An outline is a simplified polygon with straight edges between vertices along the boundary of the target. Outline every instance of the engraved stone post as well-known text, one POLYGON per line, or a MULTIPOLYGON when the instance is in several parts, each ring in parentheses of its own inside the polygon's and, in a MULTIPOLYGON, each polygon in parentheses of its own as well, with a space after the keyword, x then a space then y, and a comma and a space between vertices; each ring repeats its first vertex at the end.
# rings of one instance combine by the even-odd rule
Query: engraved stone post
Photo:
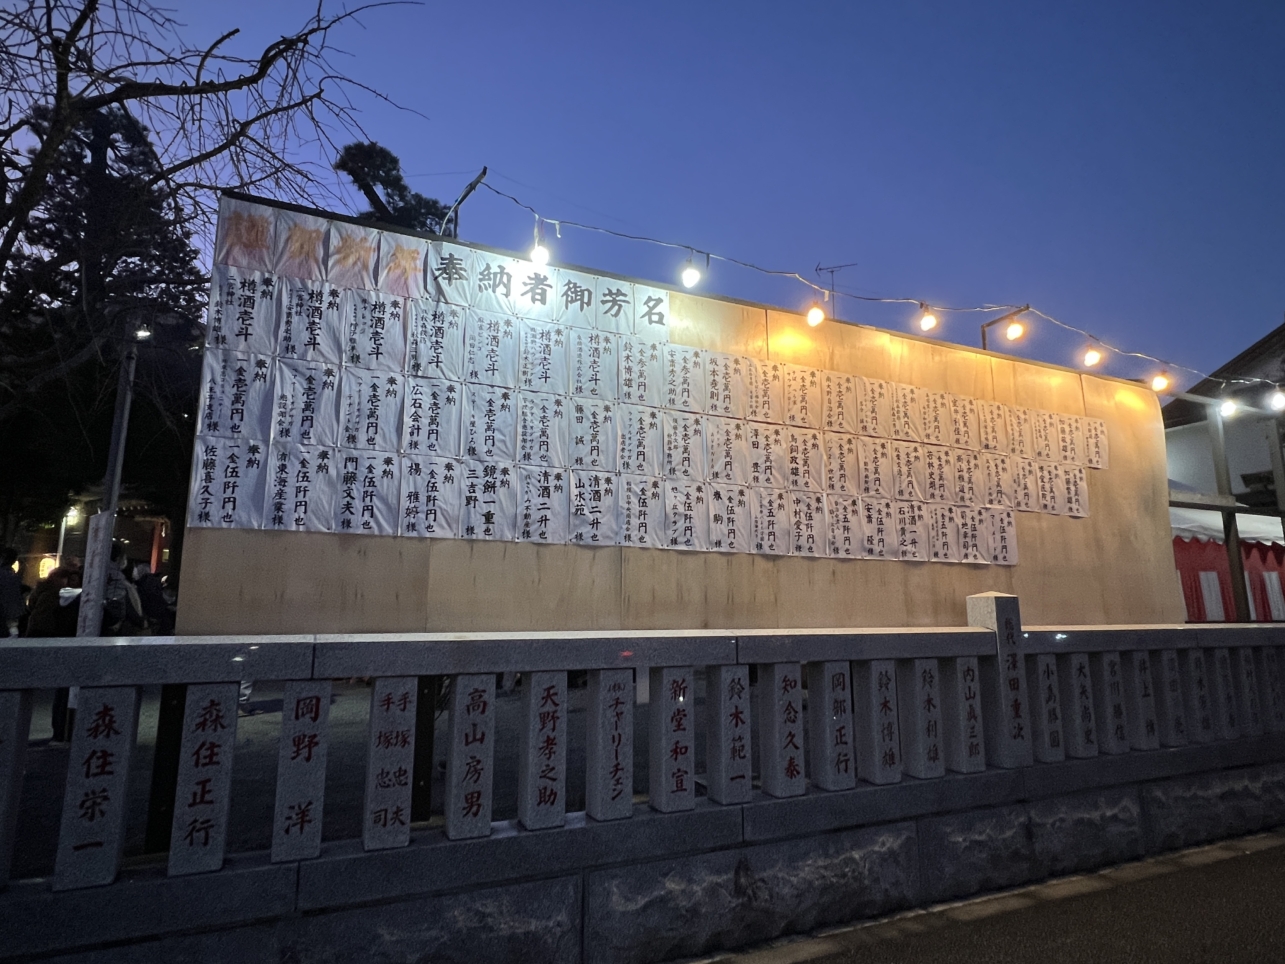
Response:
POLYGON ((488 673, 454 676, 451 681, 449 733, 446 755, 445 797, 444 808, 446 837, 451 840, 488 836, 491 832, 495 719, 495 674, 488 673))
POLYGON ((138 690, 133 687, 81 688, 71 745, 52 889, 64 890, 112 883, 117 875, 124 838, 128 770, 137 731, 138 690))
POLYGON ((735 804, 748 802, 752 795, 751 752, 751 696, 747 666, 741 665, 707 666, 706 717, 705 726, 708 797, 719 804, 735 804))
POLYGON ((11 869, 19 804, 24 773, 27 743, 29 736, 31 712, 31 691, 12 690, 0 692, 0 890, 7 886, 11 869))
POLYGON ((1031 714, 1035 760, 1043 763, 1062 762, 1066 756, 1057 659, 1056 655, 1046 654, 1027 659, 1028 679, 1028 691, 1031 701, 1031 714))
POLYGON ((1264 646, 1259 652, 1259 678, 1262 710, 1266 729, 1270 732, 1285 732, 1285 690, 1282 686, 1280 659, 1278 649, 1271 646, 1264 646))
POLYGON ((1229 650, 1225 648, 1206 650, 1206 672, 1209 683, 1215 731, 1219 740, 1236 739, 1240 734, 1240 720, 1236 704, 1232 665, 1229 650))
POLYGON ((900 732, 904 772, 922 780, 943 776, 945 772, 945 761, 942 749, 942 720, 941 697, 938 662, 935 658, 896 661, 900 732))
POLYGON ((669 812, 693 809, 695 805, 694 752, 693 724, 695 704, 692 667, 652 667, 650 671, 649 742, 649 805, 658 811, 669 812))
POLYGON ((1119 652, 1094 653, 1091 659, 1095 704, 1095 716, 1098 724, 1097 731, 1100 751, 1107 754, 1121 754, 1129 751, 1128 716, 1124 691, 1122 661, 1119 652))
POLYGON ((1239 712, 1242 734, 1249 736, 1263 735, 1264 723, 1261 708, 1257 675, 1255 669, 1254 650, 1250 647, 1238 647, 1233 658, 1233 687, 1239 712))
POLYGON ((1188 723, 1188 736, 1194 743, 1208 743, 1216 739, 1217 734, 1214 718, 1214 709, 1209 686, 1205 653, 1201 648, 1191 648, 1180 652, 1180 666, 1183 682, 1185 712, 1188 723))
POLYGON ((856 725, 858 777, 874 784, 898 783, 902 775, 902 761, 899 728, 898 696, 894 660, 855 661, 852 665, 853 694, 856 725))
POLYGON ((1096 757, 1099 752, 1090 663, 1087 654, 1059 654, 1058 658, 1059 681, 1064 712, 1066 752, 1069 757, 1080 759, 1096 757))
POLYGON ((807 665, 809 734, 808 756, 813 784, 825 790, 853 789, 856 781, 856 768, 852 707, 852 691, 847 661, 813 662, 807 665))
POLYGON ((364 800, 363 847, 368 851, 406 846, 409 842, 416 711, 418 688, 418 677, 376 678, 370 704, 368 760, 364 800))
POLYGON ((284 691, 271 854, 273 863, 314 858, 320 853, 328 743, 328 720, 332 689, 330 680, 287 681, 284 691))
POLYGON ((546 671, 527 674, 523 697, 523 714, 518 786, 518 817, 522 826, 529 830, 562 826, 565 822, 566 803, 567 705, 567 671, 546 671))
POLYGON ((1132 749, 1143 750, 1158 749, 1160 745, 1152 667, 1152 654, 1147 651, 1132 651, 1122 657, 1129 729, 1129 742, 1132 749))
POLYGON ((231 781, 236 730, 239 687, 237 683, 190 685, 187 690, 171 833, 168 872, 171 876, 220 870, 223 865, 231 791, 231 781))
POLYGON ((774 663, 759 665, 758 673, 757 704, 754 709, 758 730, 761 787, 764 793, 777 798, 801 795, 805 791, 804 753, 803 692, 800 663, 774 663))
POLYGON ((968 773, 985 771, 986 762, 983 729, 980 677, 977 657, 961 657, 941 661, 942 679, 941 688, 945 733, 946 765, 950 771, 968 773))
POLYGON ((591 670, 588 675, 586 813, 594 819, 603 821, 632 817, 633 811, 634 669, 591 670))
POLYGON ((1153 680, 1156 692, 1156 712, 1159 729, 1160 745, 1167 747, 1178 747, 1188 744, 1187 729, 1178 656, 1176 650, 1164 650, 1152 659, 1153 680))
POLYGON ((1021 646, 1021 623, 1018 596, 990 592, 968 596, 967 601, 968 624, 994 629, 997 639, 997 656, 981 660, 988 724, 985 728, 988 760, 995 766, 1010 768, 1033 765, 1034 760, 1026 677, 1021 646))

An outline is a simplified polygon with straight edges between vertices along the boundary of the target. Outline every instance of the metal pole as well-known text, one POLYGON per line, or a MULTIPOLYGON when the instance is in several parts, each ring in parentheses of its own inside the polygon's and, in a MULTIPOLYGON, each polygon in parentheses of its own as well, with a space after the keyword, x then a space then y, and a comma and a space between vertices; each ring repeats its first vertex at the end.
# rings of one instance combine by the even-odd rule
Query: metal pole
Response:
POLYGON ((987 335, 988 328, 990 323, 986 323, 981 326, 981 335, 982 347, 983 351, 988 350, 987 335))
MULTIPOLYGON (((1224 535, 1237 622, 1250 622, 1250 608, 1239 538, 1236 514, 1226 511, 1223 515, 1224 535)), ((1227 460, 1224 421, 1216 405, 1209 405, 1206 410, 1210 434, 1216 481, 1219 495, 1232 496, 1230 476, 1227 460)))
POLYGON ((1281 425, 1279 417, 1267 420, 1265 424, 1268 448, 1272 467, 1273 481, 1277 507, 1281 514, 1280 520, 1282 525, 1283 534, 1285 534, 1285 456, 1282 451, 1281 425))
POLYGON ((118 508, 120 483, 132 398, 132 389, 137 359, 137 344, 131 341, 122 362, 119 376, 107 472, 104 480, 107 497, 107 502, 102 511, 115 512, 118 508))
POLYGON ((61 567, 61 561, 63 553, 67 519, 67 514, 65 511, 61 519, 59 536, 56 557, 56 567, 61 567))

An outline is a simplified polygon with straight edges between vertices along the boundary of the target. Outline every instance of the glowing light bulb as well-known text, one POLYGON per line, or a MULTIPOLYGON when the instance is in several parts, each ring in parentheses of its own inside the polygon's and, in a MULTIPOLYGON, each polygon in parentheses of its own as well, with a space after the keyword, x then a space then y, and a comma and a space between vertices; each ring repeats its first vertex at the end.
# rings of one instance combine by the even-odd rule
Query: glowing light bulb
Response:
POLYGON ((146 327, 139 327, 135 333, 136 340, 146 340, 150 338, 152 334, 151 330, 146 327))
POLYGON ((1024 334, 1025 330, 1024 325, 1019 322, 1015 321, 1009 323, 1005 331, 1006 338, 1011 341, 1017 340, 1024 334))
POLYGON ((934 314, 930 311, 925 311, 922 315, 919 321, 919 325, 922 331, 930 331, 937 326, 938 320, 934 314))
POLYGON ((689 260, 681 273, 681 281, 685 288, 692 288, 701 280, 701 272, 689 260))
POLYGON ((550 255, 548 250, 543 244, 537 243, 530 252, 530 259, 536 264, 542 266, 546 265, 549 261, 550 255))
POLYGON ((1238 407, 1236 402, 1230 398, 1222 402, 1219 408, 1219 414, 1224 418, 1229 418, 1236 414, 1238 407))
POLYGON ((77 506, 72 506, 66 511, 65 518, 68 525, 74 525, 78 523, 80 516, 80 512, 77 506))
POLYGON ((1271 410, 1279 412, 1285 410, 1285 393, 1278 389, 1273 392, 1269 397, 1268 403, 1271 410))
POLYGON ((1160 392, 1164 391, 1171 385, 1171 380, 1169 376, 1163 372, 1154 376, 1151 381, 1151 386, 1153 391, 1160 392))
POLYGON ((824 311, 819 305, 814 303, 807 312, 807 323, 812 327, 818 326, 827 319, 824 311))
POLYGON ((1102 358, 1101 352, 1092 348, 1090 348, 1085 351, 1083 358, 1083 364, 1087 367, 1091 367, 1095 366, 1101 362, 1102 358))

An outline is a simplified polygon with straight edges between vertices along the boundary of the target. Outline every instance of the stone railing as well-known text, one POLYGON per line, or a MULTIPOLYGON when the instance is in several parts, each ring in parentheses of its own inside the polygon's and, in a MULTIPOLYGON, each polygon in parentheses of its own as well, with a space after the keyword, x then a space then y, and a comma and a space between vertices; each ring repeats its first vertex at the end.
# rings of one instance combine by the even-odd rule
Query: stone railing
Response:
MULTIPOLYGON (((161 960, 183 942, 248 940, 310 960, 309 945, 385 940, 430 957, 463 940, 460 959, 655 960, 755 940, 1011 881, 1002 874, 952 881, 942 832, 903 821, 1285 759, 1285 709, 1280 660, 1285 631, 1274 626, 1022 627, 1016 597, 985 593, 968 599, 969 628, 931 629, 212 637, 166 639, 12 640, 0 644, 0 880, 8 880, 20 814, 33 690, 79 686, 62 806, 51 875, 12 882, 0 899, 0 959, 138 944, 161 960), (227 854, 239 679, 285 681, 269 852, 227 854), (322 842, 332 679, 372 677, 360 840, 322 842), (168 856, 122 860, 141 687, 182 683, 167 752, 157 740, 168 856), (877 850, 893 869, 855 871, 862 898, 834 904, 832 866, 808 884, 742 872, 756 860, 783 860, 770 842, 817 838, 830 863, 877 850), (637 868, 674 884, 685 860, 720 875, 753 913, 702 906, 642 909, 627 896, 637 868), (516 820, 493 822, 498 675, 521 673, 516 820), (568 813, 569 671, 585 671, 584 812, 568 813), (446 707, 444 794, 432 821, 426 794, 435 713, 446 707), (634 787, 635 715, 645 716, 648 786, 634 787), (883 838, 834 836, 875 827, 883 838)), ((1017 880, 1094 860, 1049 856, 1017 880)), ((1141 841, 1100 855, 1117 859, 1186 840, 1141 841)))

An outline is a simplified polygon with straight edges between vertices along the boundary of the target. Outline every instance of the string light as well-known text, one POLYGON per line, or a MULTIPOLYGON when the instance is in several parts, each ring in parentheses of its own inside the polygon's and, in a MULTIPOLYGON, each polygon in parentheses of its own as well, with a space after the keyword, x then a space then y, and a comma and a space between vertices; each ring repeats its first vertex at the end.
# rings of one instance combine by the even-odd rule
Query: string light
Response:
POLYGON ((919 322, 919 326, 922 331, 927 332, 936 328, 938 324, 938 320, 935 314, 925 305, 921 304, 920 306, 922 313, 919 322))
POLYGON ((1171 377, 1166 373, 1162 372, 1152 377, 1151 384, 1152 390, 1158 393, 1166 390, 1171 385, 1171 377))
POLYGON ((548 265, 550 257, 549 251, 544 244, 543 220, 537 216, 534 232, 534 240, 530 255, 531 261, 540 266, 548 265))
POLYGON ((816 327, 823 323, 826 319, 826 315, 819 303, 814 302, 807 312, 806 319, 809 326, 816 327))
POLYGON ((1237 403, 1231 399, 1225 399, 1219 407, 1219 414, 1224 418, 1229 418, 1235 415, 1238 409, 1237 403))
POLYGON ((147 326, 140 326, 135 332, 135 336, 136 340, 143 341, 149 339, 152 335, 152 331, 147 326))
POLYGON ((1025 327, 1021 322, 1013 321, 1007 327, 1005 332, 1006 338, 1010 341, 1014 341, 1022 337, 1025 332, 1025 327))
POLYGON ((701 273, 692 263, 689 259, 681 274, 681 279, 683 286, 689 289, 693 287, 700 281, 701 273))
POLYGON ((1278 412, 1285 411, 1285 393, 1278 388, 1269 395, 1268 404, 1271 410, 1278 412))
POLYGON ((1099 364, 1102 360, 1102 354, 1099 350, 1090 347, 1084 351, 1082 360, 1085 367, 1093 367, 1099 364))

